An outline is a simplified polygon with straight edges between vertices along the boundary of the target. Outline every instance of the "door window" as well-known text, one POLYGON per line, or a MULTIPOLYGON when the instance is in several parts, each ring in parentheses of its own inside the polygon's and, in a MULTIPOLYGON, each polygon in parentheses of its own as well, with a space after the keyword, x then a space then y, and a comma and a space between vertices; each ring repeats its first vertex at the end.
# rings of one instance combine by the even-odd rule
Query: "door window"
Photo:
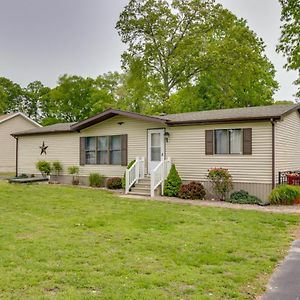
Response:
POLYGON ((159 133, 152 133, 151 136, 151 161, 161 161, 161 134, 159 133))

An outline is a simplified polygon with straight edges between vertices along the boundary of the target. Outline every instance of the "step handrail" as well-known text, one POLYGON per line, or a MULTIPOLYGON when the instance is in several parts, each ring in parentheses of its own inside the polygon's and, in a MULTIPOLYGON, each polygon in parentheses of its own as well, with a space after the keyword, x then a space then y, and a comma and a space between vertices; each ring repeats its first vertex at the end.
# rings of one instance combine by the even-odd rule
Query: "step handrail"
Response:
POLYGON ((165 194, 164 193, 164 182, 168 175, 171 168, 171 159, 169 158, 165 159, 167 160, 162 160, 153 170, 151 174, 151 180, 150 193, 151 197, 154 197, 155 191, 155 189, 161 185, 161 195, 165 194))
POLYGON ((144 157, 136 157, 134 164, 128 169, 126 169, 125 174, 125 194, 128 194, 130 190, 131 187, 136 183, 138 183, 139 179, 144 179, 145 169, 144 163, 145 165, 144 157))

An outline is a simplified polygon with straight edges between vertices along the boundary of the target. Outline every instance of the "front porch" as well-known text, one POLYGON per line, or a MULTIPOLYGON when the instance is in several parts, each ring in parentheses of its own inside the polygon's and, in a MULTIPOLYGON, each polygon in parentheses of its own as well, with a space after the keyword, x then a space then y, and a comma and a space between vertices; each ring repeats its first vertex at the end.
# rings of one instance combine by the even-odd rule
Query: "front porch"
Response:
POLYGON ((155 167, 151 169, 149 175, 145 174, 145 159, 142 157, 137 157, 133 163, 130 168, 126 169, 125 178, 125 194, 129 194, 154 197, 156 192, 163 196, 164 182, 168 175, 171 168, 171 161, 170 157, 165 160, 158 161, 155 167))

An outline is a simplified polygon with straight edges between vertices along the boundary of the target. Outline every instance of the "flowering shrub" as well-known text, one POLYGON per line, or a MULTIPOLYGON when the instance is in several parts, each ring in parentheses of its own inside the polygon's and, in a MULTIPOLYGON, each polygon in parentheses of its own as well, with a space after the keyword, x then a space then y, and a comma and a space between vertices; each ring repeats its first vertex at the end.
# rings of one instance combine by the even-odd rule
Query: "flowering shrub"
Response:
POLYGON ((201 199, 201 200, 205 197, 206 193, 204 188, 202 184, 198 182, 193 181, 188 184, 185 184, 181 185, 178 195, 180 198, 185 199, 193 199, 193 200, 197 199, 201 199))
POLYGON ((208 175, 208 179, 211 181, 213 190, 218 198, 222 201, 224 201, 227 199, 230 192, 233 188, 232 177, 228 170, 227 169, 219 168, 212 168, 214 169, 210 169, 208 175))

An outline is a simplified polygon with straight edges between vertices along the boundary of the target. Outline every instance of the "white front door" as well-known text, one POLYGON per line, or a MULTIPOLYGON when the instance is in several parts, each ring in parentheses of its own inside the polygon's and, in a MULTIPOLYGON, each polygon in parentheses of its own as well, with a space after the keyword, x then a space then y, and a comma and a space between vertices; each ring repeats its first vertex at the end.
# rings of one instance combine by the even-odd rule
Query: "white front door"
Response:
POLYGON ((148 130, 148 173, 151 174, 153 169, 159 164, 159 162, 165 159, 165 154, 164 133, 164 129, 150 129, 152 130, 148 130))

